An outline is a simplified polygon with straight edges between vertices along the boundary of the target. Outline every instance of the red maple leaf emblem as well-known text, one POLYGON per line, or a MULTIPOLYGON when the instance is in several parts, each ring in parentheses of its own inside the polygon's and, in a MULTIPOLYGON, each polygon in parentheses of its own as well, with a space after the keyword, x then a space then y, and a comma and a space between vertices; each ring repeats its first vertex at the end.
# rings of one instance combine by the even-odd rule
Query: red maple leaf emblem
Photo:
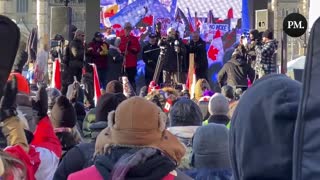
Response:
POLYGON ((216 61, 217 60, 217 56, 219 52, 219 49, 218 49, 213 46, 212 45, 209 49, 208 53, 208 57, 213 61, 216 61))

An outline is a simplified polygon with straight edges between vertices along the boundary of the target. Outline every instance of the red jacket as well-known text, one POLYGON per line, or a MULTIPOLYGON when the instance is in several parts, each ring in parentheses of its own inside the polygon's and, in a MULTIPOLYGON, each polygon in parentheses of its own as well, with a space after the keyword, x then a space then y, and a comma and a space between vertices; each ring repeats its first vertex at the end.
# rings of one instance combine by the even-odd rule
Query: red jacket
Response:
POLYGON ((95 41, 93 41, 89 43, 89 47, 93 49, 87 53, 91 56, 93 63, 95 63, 98 69, 99 68, 106 68, 107 66, 107 55, 100 55, 101 50, 102 52, 102 48, 101 46, 105 45, 109 50, 109 45, 107 43, 103 42, 99 42, 94 40, 95 41))
MULTIPOLYGON (((81 171, 79 171, 70 175, 69 174, 68 180, 84 180, 91 179, 98 180, 102 180, 104 179, 100 174, 96 167, 95 166, 91 166, 91 167, 85 169, 81 171)), ((172 172, 168 174, 168 175, 161 179, 164 180, 175 180, 176 176, 177 178, 177 173, 176 171, 172 171, 172 172)))
POLYGON ((140 44, 138 38, 134 36, 130 35, 128 36, 121 36, 121 41, 119 47, 120 51, 123 53, 125 53, 128 41, 130 41, 128 45, 128 47, 125 66, 127 67, 125 68, 136 67, 137 65, 137 58, 138 54, 140 51, 140 44))
POLYGON ((53 130, 53 127, 50 120, 48 116, 46 116, 39 122, 36 129, 34 133, 34 137, 29 147, 29 152, 25 152, 19 145, 11 146, 7 147, 4 151, 10 154, 14 157, 20 159, 24 164, 26 168, 27 172, 27 180, 33 180, 38 179, 47 180, 52 179, 55 171, 58 165, 62 152, 62 148, 59 140, 56 136, 53 130))

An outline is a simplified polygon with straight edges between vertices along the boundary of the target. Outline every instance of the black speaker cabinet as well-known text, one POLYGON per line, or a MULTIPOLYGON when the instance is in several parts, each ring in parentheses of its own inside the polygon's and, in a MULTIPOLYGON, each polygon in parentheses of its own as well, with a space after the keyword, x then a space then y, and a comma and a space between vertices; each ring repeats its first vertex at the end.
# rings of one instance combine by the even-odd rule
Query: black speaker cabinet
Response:
POLYGON ((51 11, 50 28, 50 39, 53 39, 56 34, 60 34, 66 39, 70 39, 71 33, 70 29, 71 25, 72 15, 72 9, 69 7, 51 7, 51 11))

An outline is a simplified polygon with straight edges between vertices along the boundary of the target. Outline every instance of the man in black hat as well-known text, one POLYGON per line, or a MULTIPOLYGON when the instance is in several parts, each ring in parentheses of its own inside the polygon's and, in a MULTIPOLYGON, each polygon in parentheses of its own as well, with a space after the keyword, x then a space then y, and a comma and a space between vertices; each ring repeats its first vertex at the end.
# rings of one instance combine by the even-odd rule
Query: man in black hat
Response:
MULTIPOLYGON (((142 58, 145 63, 145 80, 146 86, 150 86, 149 85, 153 78, 153 74, 154 75, 157 63, 160 52, 159 46, 157 44, 157 35, 153 33, 152 32, 149 36, 149 40, 148 44, 143 47, 143 51, 142 58)), ((160 73, 160 76, 159 80, 162 80, 162 73, 160 73)))
POLYGON ((256 53, 256 73, 258 73, 259 77, 260 78, 265 75, 275 73, 277 72, 276 52, 277 51, 278 43, 277 41, 273 39, 273 32, 269 30, 267 30, 262 34, 262 39, 263 45, 256 45, 256 49, 255 47, 256 53))
POLYGON ((107 72, 107 61, 108 55, 107 57, 109 46, 107 43, 103 42, 103 34, 99 32, 96 32, 92 41, 92 42, 89 43, 88 54, 93 63, 97 66, 98 76, 99 76, 100 88, 104 90, 105 90, 106 86, 107 72))

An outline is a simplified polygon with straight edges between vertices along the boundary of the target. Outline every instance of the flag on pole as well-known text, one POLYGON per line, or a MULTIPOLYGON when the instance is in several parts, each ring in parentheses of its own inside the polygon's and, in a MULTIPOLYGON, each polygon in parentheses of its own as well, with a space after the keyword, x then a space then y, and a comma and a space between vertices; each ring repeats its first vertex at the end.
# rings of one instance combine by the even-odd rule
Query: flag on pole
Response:
POLYGON ((97 105, 97 103, 101 95, 100 85, 99 78, 96 65, 92 63, 93 64, 89 64, 93 67, 93 72, 94 88, 94 97, 95 105, 97 105))
POLYGON ((191 9, 187 8, 188 12, 188 21, 189 19, 190 32, 194 32, 196 29, 194 20, 191 16, 190 10, 191 9))
POLYGON ((189 56, 189 68, 187 80, 186 85, 189 90, 191 99, 193 99, 194 95, 194 91, 196 83, 196 77, 194 63, 194 55, 192 52, 189 56))
POLYGON ((222 61, 223 60, 224 52, 223 44, 220 30, 218 30, 217 32, 216 30, 215 36, 214 36, 212 41, 211 42, 209 49, 207 53, 208 57, 211 61, 209 61, 209 65, 213 63, 214 62, 222 61))
POLYGON ((53 63, 53 75, 51 83, 51 87, 55 88, 59 90, 61 90, 61 73, 60 62, 58 58, 57 57, 53 63))

